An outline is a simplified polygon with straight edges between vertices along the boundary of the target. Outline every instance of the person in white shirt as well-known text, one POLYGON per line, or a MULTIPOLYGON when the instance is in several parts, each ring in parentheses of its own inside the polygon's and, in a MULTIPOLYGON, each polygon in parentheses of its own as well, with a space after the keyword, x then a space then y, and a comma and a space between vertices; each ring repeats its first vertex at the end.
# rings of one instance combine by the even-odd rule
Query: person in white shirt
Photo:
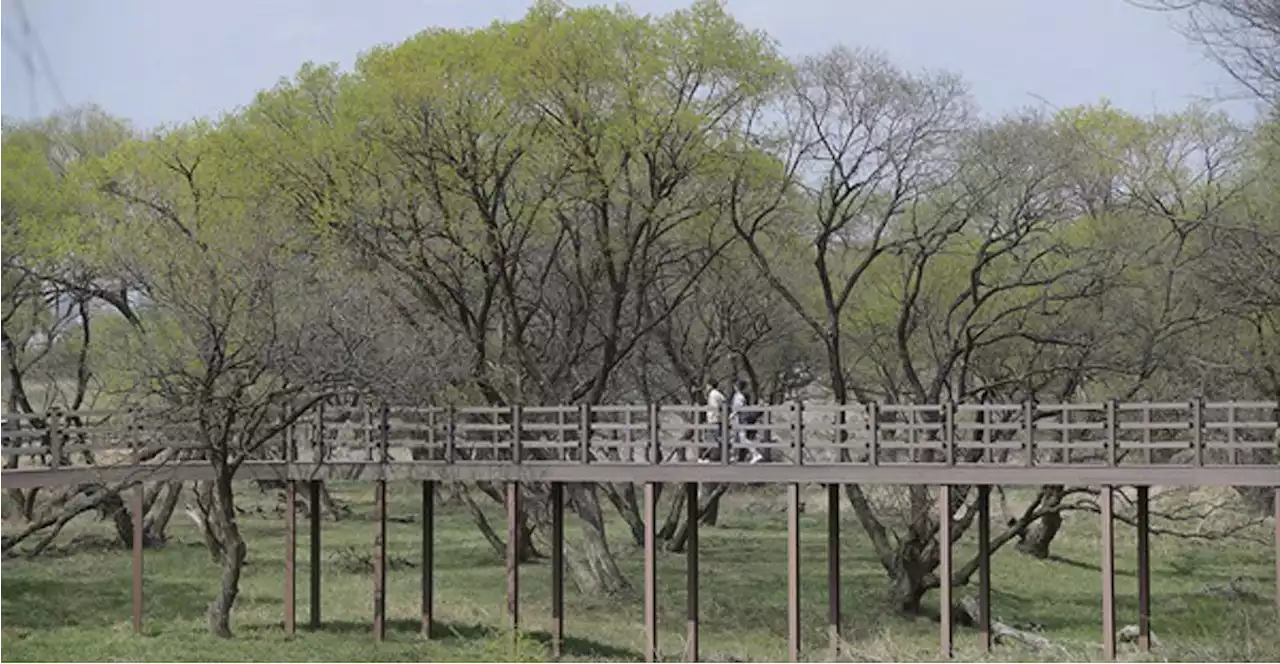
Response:
MULTIPOLYGON (((750 403, 745 393, 746 385, 744 381, 738 379, 734 384, 734 390, 730 403, 732 418, 731 422, 735 427, 754 423, 755 419, 752 415, 741 411, 750 403)), ((748 431, 739 428, 735 430, 734 439, 740 451, 749 449, 750 453, 749 463, 757 463, 763 458, 759 451, 753 448, 748 448, 748 431)))
POLYGON ((704 449, 699 456, 699 462, 706 462, 718 454, 720 439, 720 433, 719 428, 721 411, 726 401, 726 396, 718 388, 714 380, 708 380, 706 387, 706 400, 707 424, 712 425, 718 425, 711 429, 710 439, 716 446, 712 449, 704 449))

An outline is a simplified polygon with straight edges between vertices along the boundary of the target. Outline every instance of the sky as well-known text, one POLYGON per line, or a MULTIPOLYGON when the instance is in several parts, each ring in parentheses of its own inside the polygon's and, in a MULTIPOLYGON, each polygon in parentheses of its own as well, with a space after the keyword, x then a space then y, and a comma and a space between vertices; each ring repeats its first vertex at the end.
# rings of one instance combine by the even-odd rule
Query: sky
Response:
MULTIPOLYGON (((64 104, 94 103, 147 129, 200 117, 213 117, 251 102, 255 93, 294 73, 305 61, 336 62, 348 69, 360 53, 378 44, 396 43, 428 27, 477 27, 495 20, 518 20, 528 8, 529 0, 159 0, 21 0, 31 30, 26 30, 17 0, 3 0, 3 49, 0 106, 5 118, 25 118, 47 114, 64 104)), ((729 11, 746 25, 770 32, 787 56, 802 56, 842 44, 879 50, 907 69, 946 69, 965 77, 979 106, 991 115, 1030 106, 1054 108, 1107 100, 1136 113, 1173 112, 1193 101, 1218 97, 1230 90, 1230 81, 1174 29, 1172 16, 1139 9, 1121 0, 726 0, 729 11)), ((688 5, 683 0, 633 0, 630 7, 643 13, 663 13, 688 5)), ((1237 117, 1253 116, 1253 108, 1239 102, 1223 107, 1237 117)), ((570 5, 601 4, 576 0, 570 5)))

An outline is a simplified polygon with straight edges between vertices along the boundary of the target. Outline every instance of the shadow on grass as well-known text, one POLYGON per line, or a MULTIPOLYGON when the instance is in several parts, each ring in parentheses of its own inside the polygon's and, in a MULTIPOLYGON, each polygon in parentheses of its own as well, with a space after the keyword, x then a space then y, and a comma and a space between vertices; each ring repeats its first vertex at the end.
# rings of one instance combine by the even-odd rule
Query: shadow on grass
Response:
MULTIPOLYGON (((1079 569, 1101 573, 1101 568, 1099 564, 1080 561, 1056 554, 1051 554, 1045 560, 1049 562, 1060 564, 1079 569)), ((1116 569, 1114 573, 1116 577, 1136 577, 1136 572, 1128 570, 1116 569)))
MULTIPOLYGON (((132 614, 132 597, 128 579, 110 578, 94 578, 86 579, 69 576, 47 579, 12 576, 4 590, 3 621, 5 626, 35 630, 65 627, 103 627, 127 621, 132 614)), ((209 599, 208 589, 196 584, 148 579, 143 591, 149 596, 164 598, 166 618, 195 618, 203 616, 209 599)))
MULTIPOLYGON (((443 622, 437 621, 431 627, 431 640, 444 643, 453 642, 469 642, 478 643, 503 637, 508 632, 494 627, 475 623, 443 622)), ((614 646, 583 638, 566 635, 563 645, 563 654, 589 659, 601 659, 637 661, 643 658, 642 654, 634 650, 614 646)), ((314 633, 372 635, 372 622, 331 621, 323 623, 319 629, 305 628, 314 633)), ((421 626, 418 621, 401 619, 387 621, 387 633, 419 634, 421 626)), ((551 635, 548 631, 526 631, 521 635, 550 649, 551 635)))

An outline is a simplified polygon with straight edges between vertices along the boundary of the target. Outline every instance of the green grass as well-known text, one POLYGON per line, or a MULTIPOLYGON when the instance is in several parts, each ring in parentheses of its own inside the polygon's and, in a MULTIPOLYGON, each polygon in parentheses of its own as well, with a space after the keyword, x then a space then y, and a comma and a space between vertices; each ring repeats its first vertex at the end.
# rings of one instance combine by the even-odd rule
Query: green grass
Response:
MULTIPOLYGON (((504 566, 460 508, 442 507, 437 519, 436 638, 428 642, 418 637, 419 569, 406 565, 388 572, 389 633, 385 644, 372 642, 372 581, 370 575, 343 571, 334 553, 348 546, 368 551, 373 537, 372 490, 368 485, 347 485, 337 494, 355 509, 352 519, 324 523, 323 629, 308 632, 306 522, 300 518, 298 635, 290 641, 283 633, 283 520, 248 516, 241 521, 251 552, 233 619, 234 639, 224 641, 205 634, 204 610, 216 587, 216 570, 188 519, 176 515, 168 548, 146 552, 145 636, 131 635, 130 553, 109 543, 106 523, 87 521, 68 529, 64 547, 36 560, 4 561, 1 654, 4 660, 119 660, 385 661, 545 660, 545 630, 549 622, 550 576, 546 563, 527 564, 521 571, 522 638, 517 647, 503 630, 505 602, 504 566)), ((1205 543, 1153 538, 1153 628, 1161 644, 1154 656, 1142 656, 1130 645, 1120 646, 1125 659, 1272 660, 1280 659, 1280 637, 1274 605, 1274 553, 1262 543, 1205 543), (1204 585, 1224 583, 1234 576, 1260 597, 1250 601, 1203 594, 1204 585)), ((785 518, 777 491, 754 490, 735 497, 722 513, 721 526, 701 530, 701 653, 704 660, 778 661, 787 658, 785 518)), ((993 560, 994 616, 1011 623, 1039 623, 1057 650, 1037 655, 1014 645, 998 646, 994 659, 1098 659, 1101 654, 1097 519, 1084 515, 1071 518, 1055 547, 1056 561, 1036 561, 1005 548, 993 560)), ((879 611, 886 579, 850 513, 843 526, 843 601, 850 660, 936 660, 938 631, 935 619, 904 620, 879 611)), ((640 597, 600 598, 582 595, 566 587, 568 660, 641 660, 644 619, 640 597)), ((807 657, 826 658, 825 514, 807 513, 802 530, 802 613, 807 657)), ((684 556, 664 553, 659 561, 661 650, 665 659, 679 660, 684 645, 684 556)), ((1118 624, 1134 623, 1137 614, 1132 529, 1117 527, 1118 624)), ((418 563, 418 523, 389 523, 389 556, 418 563)), ((626 575, 640 588, 642 557, 620 526, 613 529, 614 545, 626 575)), ((416 516, 416 488, 392 484, 392 515, 416 516)), ((981 659, 973 630, 957 628, 957 658, 981 659)), ((971 541, 956 546, 957 563, 973 552, 971 541)), ((261 502, 256 491, 245 486, 241 503, 261 502)), ((496 529, 504 528, 497 506, 490 514, 496 529)), ((578 538, 576 522, 569 518, 567 537, 578 538)), ((936 593, 925 604, 936 608, 936 593)), ((822 504, 815 494, 807 505, 822 504)))

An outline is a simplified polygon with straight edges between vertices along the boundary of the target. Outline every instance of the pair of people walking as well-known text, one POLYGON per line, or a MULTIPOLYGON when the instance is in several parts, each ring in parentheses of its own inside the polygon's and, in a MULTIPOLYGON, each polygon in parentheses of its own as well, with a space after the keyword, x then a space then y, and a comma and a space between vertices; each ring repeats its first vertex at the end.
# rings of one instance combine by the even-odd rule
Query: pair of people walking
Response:
MULTIPOLYGON (((727 400, 729 418, 736 455, 741 460, 743 453, 749 454, 747 463, 756 463, 763 460, 763 455, 753 447, 749 447, 749 439, 748 432, 738 426, 754 424, 758 418, 757 414, 745 411, 750 402, 746 395, 746 382, 737 379, 732 383, 733 391, 731 396, 727 397, 713 380, 709 380, 705 386, 706 392, 707 424, 719 425, 727 400)), ((716 444, 712 449, 702 451, 699 461, 704 463, 719 457, 721 428, 717 425, 711 431, 711 440, 716 444)))

